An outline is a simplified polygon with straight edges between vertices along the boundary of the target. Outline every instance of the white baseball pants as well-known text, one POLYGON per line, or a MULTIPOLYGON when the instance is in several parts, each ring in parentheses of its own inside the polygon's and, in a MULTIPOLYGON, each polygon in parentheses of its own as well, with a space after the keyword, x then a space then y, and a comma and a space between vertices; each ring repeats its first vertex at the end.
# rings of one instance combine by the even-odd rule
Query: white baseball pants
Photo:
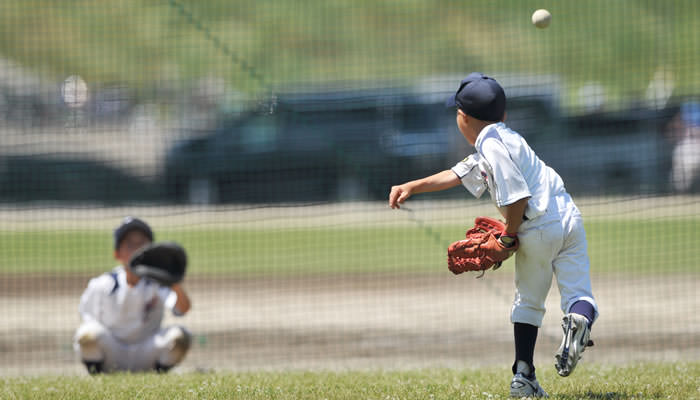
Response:
POLYGON ((561 309, 565 314, 575 302, 582 300, 590 302, 594 306, 597 319, 598 309, 592 293, 589 269, 589 262, 586 237, 580 212, 567 193, 552 198, 547 213, 531 221, 524 221, 518 233, 520 244, 515 261, 515 281, 516 291, 511 313, 511 322, 524 323, 540 327, 545 313, 545 301, 551 286, 552 279, 555 275, 561 298, 561 309))
POLYGON ((116 338, 101 323, 94 321, 85 321, 77 330, 74 339, 74 349, 83 361, 103 362, 104 372, 123 371, 146 371, 153 370, 156 364, 170 367, 182 361, 189 348, 191 335, 184 327, 174 326, 164 328, 154 335, 139 343, 125 343, 116 338))

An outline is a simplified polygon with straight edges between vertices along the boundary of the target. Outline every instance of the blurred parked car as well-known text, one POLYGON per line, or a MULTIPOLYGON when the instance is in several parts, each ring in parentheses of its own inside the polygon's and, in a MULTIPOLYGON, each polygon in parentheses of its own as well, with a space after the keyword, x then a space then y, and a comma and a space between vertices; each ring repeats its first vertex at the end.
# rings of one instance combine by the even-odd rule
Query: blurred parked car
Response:
POLYGON ((391 185, 406 179, 412 179, 444 168, 449 139, 448 124, 454 117, 444 108, 422 104, 418 98, 397 90, 356 90, 352 91, 286 94, 277 96, 273 112, 266 110, 251 113, 224 121, 218 129, 206 135, 179 142, 168 154, 165 163, 166 191, 173 200, 195 203, 328 201, 335 200, 384 199, 391 185))
POLYGON ((157 186, 113 167, 91 160, 74 160, 70 159, 23 155, 24 156, 0 156, 0 202, 53 201, 92 202, 107 204, 121 204, 157 200, 159 195, 157 186))
POLYGON ((671 150, 663 135, 663 126, 670 116, 670 111, 666 110, 632 109, 623 111, 591 114, 567 118, 562 126, 561 131, 554 135, 542 135, 530 138, 531 145, 542 159, 562 176, 568 190, 573 193, 591 195, 622 194, 645 194, 663 192, 669 190, 668 179, 671 150))
MULTIPOLYGON (((365 199, 385 200, 391 185, 423 177, 450 167, 474 151, 463 139, 456 128, 454 111, 444 108, 445 98, 454 92, 457 78, 426 80, 410 88, 403 88, 284 94, 277 97, 275 106, 223 121, 216 130, 177 143, 167 155, 164 172, 166 195, 174 201, 196 203, 328 201, 365 199)), ((658 192, 666 190, 671 150, 660 133, 670 112, 640 109, 573 117, 564 116, 559 105, 560 86, 556 77, 540 76, 535 77, 511 76, 501 79, 508 97, 506 112, 508 125, 522 134, 543 160, 561 174, 570 192, 596 195, 658 192)), ((449 191, 425 197, 458 197, 464 194, 458 191, 449 191)))

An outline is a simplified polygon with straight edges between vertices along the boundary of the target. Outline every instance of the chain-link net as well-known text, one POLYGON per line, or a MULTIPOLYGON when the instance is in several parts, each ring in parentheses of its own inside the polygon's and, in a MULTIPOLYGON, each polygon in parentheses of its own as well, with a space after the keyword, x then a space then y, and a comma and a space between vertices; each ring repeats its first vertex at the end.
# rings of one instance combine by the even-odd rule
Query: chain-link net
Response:
MULTIPOLYGON (((641 1, 307 1, 303 2, 192 0, 55 1, 5 0, 0 4, 0 315, 0 372, 5 373, 85 373, 73 339, 82 319, 77 308, 90 279, 110 272, 120 261, 112 233, 126 215, 140 217, 152 227, 156 240, 173 240, 186 247, 190 261, 183 285, 193 308, 181 319, 166 313, 162 327, 181 323, 193 336, 182 370, 401 368, 512 363, 513 261, 480 280, 450 274, 444 257, 449 243, 462 237, 477 215, 499 216, 486 195, 477 201, 463 188, 413 196, 399 212, 386 205, 391 186, 447 169, 474 151, 458 132, 454 112, 443 105, 468 73, 478 70, 499 80, 508 95, 506 124, 518 131, 545 162, 559 172, 583 215, 588 240, 593 290, 602 312, 592 331, 597 346, 586 352, 586 362, 622 363, 641 360, 697 360, 700 355, 697 235, 700 223, 700 5, 695 0, 641 1), (554 17, 546 30, 533 27, 530 17, 537 8, 547 8, 554 17)), ((558 290, 551 288, 534 362, 550 366, 561 336, 558 290)))

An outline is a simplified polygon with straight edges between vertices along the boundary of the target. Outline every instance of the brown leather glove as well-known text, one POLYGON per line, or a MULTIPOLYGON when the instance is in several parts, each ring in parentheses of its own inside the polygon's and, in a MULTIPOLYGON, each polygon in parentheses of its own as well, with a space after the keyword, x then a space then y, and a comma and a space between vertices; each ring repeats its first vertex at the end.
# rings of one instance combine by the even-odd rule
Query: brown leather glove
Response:
POLYGON ((491 268, 497 269, 503 261, 510 257, 517 249, 519 245, 517 237, 509 247, 498 239, 505 230, 505 224, 498 220, 487 217, 478 217, 475 221, 475 226, 466 232, 466 239, 454 242, 448 247, 448 267, 454 274, 458 274, 468 271, 485 271, 491 268))

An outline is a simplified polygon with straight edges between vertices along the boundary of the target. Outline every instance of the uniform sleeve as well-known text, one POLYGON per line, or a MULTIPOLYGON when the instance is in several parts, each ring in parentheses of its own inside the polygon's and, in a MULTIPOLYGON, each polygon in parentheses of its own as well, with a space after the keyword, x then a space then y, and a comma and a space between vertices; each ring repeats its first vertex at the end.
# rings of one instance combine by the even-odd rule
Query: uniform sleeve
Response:
POLYGON ((79 308, 79 313, 83 321, 96 320, 97 312, 97 307, 95 307, 96 300, 93 292, 89 285, 84 291, 80 298, 79 308))
POLYGON ((79 312, 84 322, 91 320, 101 322, 102 312, 104 297, 108 295, 114 286, 115 283, 113 278, 108 275, 104 275, 91 279, 87 287, 81 296, 79 306, 79 312))
POLYGON ((512 159, 507 149, 501 140, 496 137, 488 137, 480 144, 480 153, 490 166, 493 180, 492 185, 494 198, 498 207, 506 206, 514 203, 519 200, 528 197, 532 197, 525 179, 516 163, 512 159))
POLYGON ((454 166, 450 169, 461 179, 469 173, 473 167, 474 166, 470 164, 470 156, 459 162, 454 166))
POLYGON ((164 300, 164 307, 172 311, 175 316, 183 316, 184 314, 179 310, 175 307, 177 300, 177 294, 169 288, 162 288, 160 292, 159 292, 164 300), (162 290, 165 289, 165 291, 162 290))
POLYGON ((488 189, 480 170, 479 163, 480 157, 478 153, 474 153, 458 163, 453 167, 451 169, 458 177, 465 188, 477 198, 479 198, 488 189))

